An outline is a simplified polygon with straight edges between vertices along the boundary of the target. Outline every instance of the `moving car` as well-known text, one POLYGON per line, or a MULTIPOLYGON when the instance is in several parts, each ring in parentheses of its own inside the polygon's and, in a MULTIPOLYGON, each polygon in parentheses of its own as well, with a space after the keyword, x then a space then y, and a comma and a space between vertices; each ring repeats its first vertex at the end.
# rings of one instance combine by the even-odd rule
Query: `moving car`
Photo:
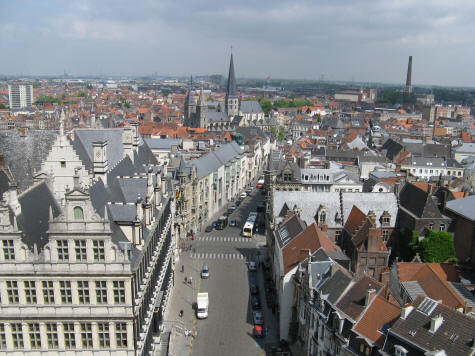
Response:
POLYGON ((235 220, 230 220, 229 225, 231 227, 236 227, 237 225, 237 221, 235 220))
POLYGON ((262 338, 264 336, 263 329, 262 325, 255 325, 253 329, 253 333, 256 338, 262 338))
POLYGON ((255 325, 264 325, 264 317, 262 311, 253 311, 253 321, 255 325))
POLYGON ((202 279, 206 279, 209 278, 209 269, 208 265, 204 265, 201 272, 201 277, 202 279))
POLYGON ((212 232, 213 231, 213 227, 214 226, 210 225, 206 227, 205 232, 212 232))

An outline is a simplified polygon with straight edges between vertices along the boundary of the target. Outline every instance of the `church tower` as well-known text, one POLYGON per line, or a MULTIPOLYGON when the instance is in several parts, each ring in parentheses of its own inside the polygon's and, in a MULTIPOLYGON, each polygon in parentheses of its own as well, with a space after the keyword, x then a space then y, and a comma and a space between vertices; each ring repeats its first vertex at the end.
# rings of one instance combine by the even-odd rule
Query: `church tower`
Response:
POLYGON ((193 127, 196 127, 207 128, 208 126, 208 118, 207 101, 202 87, 201 87, 199 99, 196 116, 196 126, 193 127))
POLYGON ((226 112, 229 117, 233 117, 238 115, 239 109, 239 100, 236 93, 237 92, 235 74, 233 60, 233 55, 231 54, 229 71, 225 101, 225 106, 226 112))
POLYGON ((192 126, 193 117, 196 113, 196 103, 193 97, 191 89, 188 92, 185 102, 184 109, 184 122, 185 126, 192 126))

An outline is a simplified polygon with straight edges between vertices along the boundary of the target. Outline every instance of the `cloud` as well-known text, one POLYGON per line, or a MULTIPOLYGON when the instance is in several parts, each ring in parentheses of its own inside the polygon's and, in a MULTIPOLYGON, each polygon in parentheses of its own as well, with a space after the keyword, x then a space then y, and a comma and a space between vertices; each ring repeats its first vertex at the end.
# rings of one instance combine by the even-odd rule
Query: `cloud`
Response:
MULTIPOLYGON (((443 1, 439 0, 321 0, 317 1, 247 0, 236 2, 217 0, 148 0, 138 1, 110 0, 96 1, 88 0, 69 2, 51 0, 39 2, 11 2, 6 5, 9 16, 0 15, 0 50, 16 50, 20 54, 31 51, 26 46, 35 38, 34 47, 45 49, 36 66, 58 74, 65 66, 73 68, 80 75, 97 66, 112 74, 153 72, 176 74, 205 73, 226 73, 230 46, 234 44, 238 76, 318 78, 323 73, 327 79, 349 79, 354 76, 356 80, 402 82, 408 55, 414 55, 414 82, 425 83, 475 85, 470 58, 475 54, 473 35, 475 27, 471 14, 475 13, 475 2, 464 0, 443 1), (62 50, 61 64, 52 54, 62 50), (11 40, 12 32, 17 36, 16 41, 11 40)), ((24 71, 24 66, 35 66, 31 61, 22 63, 21 54, 14 62, 0 57, 0 65, 12 73, 24 71)))

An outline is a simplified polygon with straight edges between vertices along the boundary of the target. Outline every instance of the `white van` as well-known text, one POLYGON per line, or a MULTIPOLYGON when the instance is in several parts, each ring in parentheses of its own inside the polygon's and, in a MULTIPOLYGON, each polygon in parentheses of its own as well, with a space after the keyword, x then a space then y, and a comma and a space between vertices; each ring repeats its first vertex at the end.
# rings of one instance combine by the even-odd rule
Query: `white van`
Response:
POLYGON ((197 318, 199 319, 203 319, 208 317, 208 312, 209 304, 208 293, 198 293, 197 298, 197 318))

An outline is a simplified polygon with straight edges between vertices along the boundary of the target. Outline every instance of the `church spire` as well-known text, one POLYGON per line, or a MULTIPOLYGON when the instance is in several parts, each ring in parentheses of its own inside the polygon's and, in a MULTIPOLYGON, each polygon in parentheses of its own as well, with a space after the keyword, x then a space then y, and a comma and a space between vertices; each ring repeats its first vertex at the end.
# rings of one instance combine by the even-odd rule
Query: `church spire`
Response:
POLYGON ((201 106, 207 106, 207 104, 205 96, 203 89, 203 86, 201 86, 199 100, 198 105, 201 106))
POLYGON ((228 97, 232 97, 236 96, 236 83, 234 67, 233 60, 233 54, 231 53, 230 63, 228 79, 227 86, 226 96, 228 97))

